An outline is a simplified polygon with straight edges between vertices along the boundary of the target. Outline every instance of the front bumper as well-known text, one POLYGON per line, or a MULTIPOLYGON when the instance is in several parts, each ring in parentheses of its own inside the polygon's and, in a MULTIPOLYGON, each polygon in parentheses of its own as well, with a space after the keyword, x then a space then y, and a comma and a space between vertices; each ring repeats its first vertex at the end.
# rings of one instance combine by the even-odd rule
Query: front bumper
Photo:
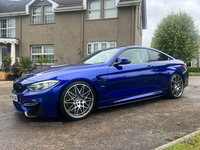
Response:
POLYGON ((14 108, 18 111, 25 114, 25 116, 34 118, 37 117, 46 117, 44 110, 41 103, 38 102, 34 103, 27 103, 27 105, 23 106, 24 105, 20 104, 20 102, 13 101, 14 108))
POLYGON ((59 98, 60 95, 64 86, 65 85, 60 83, 48 89, 41 91, 36 92, 32 92, 28 89, 26 89, 21 93, 17 93, 16 91, 12 90, 12 94, 16 95, 17 97, 17 101, 13 101, 14 108, 19 112, 23 113, 28 117, 40 117, 53 118, 57 117, 57 106, 59 98))

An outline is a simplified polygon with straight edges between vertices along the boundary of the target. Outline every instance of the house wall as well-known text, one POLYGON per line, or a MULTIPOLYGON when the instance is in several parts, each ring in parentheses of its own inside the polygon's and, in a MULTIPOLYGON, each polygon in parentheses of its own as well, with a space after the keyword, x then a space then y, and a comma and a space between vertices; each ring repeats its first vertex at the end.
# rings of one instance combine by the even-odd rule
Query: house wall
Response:
MULTIPOLYGON (((137 24, 136 16, 140 13, 141 9, 136 10, 136 6, 131 7, 122 7, 118 8, 118 17, 109 19, 88 20, 88 11, 86 10, 83 11, 83 23, 84 27, 82 31, 82 12, 80 11, 57 13, 55 13, 55 23, 31 24, 31 15, 27 16, 16 17, 16 36, 19 40, 20 43, 18 48, 20 53, 17 53, 17 56, 31 56, 31 46, 36 45, 54 45, 54 58, 58 60, 59 64, 70 63, 74 63, 82 57, 87 55, 87 43, 93 41, 117 41, 117 46, 138 45, 142 45, 142 28, 141 19, 138 20, 140 25, 139 27, 136 26, 137 24), (83 47, 84 49, 82 53, 79 52, 82 48, 82 32, 83 34, 83 47)), ((35 3, 31 6, 44 5, 49 5, 48 1, 44 0, 44 2, 35 3)), ((30 6, 30 12, 32 9, 30 6)))

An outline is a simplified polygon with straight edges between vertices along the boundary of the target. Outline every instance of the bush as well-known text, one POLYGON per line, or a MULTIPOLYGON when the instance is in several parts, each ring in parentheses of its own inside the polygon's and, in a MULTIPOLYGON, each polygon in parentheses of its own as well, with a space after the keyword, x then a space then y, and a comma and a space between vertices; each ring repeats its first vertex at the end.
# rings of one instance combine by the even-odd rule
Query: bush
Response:
POLYGON ((200 68, 198 67, 187 67, 189 73, 190 72, 200 72, 200 68))
POLYGON ((18 65, 18 61, 16 61, 11 67, 11 72, 12 74, 16 74, 17 76, 18 72, 18 68, 17 70, 18 65))
POLYGON ((18 75, 21 76, 22 76, 29 73, 35 69, 36 69, 36 67, 34 63, 33 63, 29 57, 21 56, 20 59, 20 61, 17 67, 18 71, 18 75))
POLYGON ((7 73, 8 71, 9 73, 10 69, 11 60, 10 56, 3 56, 2 64, 3 70, 3 71, 7 73))
POLYGON ((47 63, 51 63, 51 62, 47 57, 43 57, 41 56, 37 59, 37 63, 40 63, 41 69, 44 62, 46 64, 47 63))

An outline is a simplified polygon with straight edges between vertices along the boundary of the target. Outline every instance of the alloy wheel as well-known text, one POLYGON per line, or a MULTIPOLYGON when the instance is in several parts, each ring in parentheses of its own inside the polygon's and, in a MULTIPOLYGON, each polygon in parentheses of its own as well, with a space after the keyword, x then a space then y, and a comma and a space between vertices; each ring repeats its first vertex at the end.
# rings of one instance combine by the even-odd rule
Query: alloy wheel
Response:
POLYGON ((183 91, 183 80, 181 76, 177 74, 173 76, 171 82, 171 92, 173 96, 178 98, 179 97, 182 95, 183 91))
POLYGON ((63 102, 64 108, 68 115, 74 118, 82 118, 86 116, 91 110, 94 104, 94 96, 93 92, 90 87, 85 84, 75 84, 70 87, 69 88, 65 94, 63 102))

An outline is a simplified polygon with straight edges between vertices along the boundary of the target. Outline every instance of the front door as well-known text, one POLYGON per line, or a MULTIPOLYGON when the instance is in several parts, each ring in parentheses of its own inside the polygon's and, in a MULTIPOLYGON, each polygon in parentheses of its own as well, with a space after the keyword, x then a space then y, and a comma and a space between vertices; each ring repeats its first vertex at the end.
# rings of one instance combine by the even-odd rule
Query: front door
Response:
POLYGON ((131 60, 131 64, 121 65, 117 67, 113 65, 108 68, 108 93, 107 97, 112 101, 116 99, 116 101, 119 97, 122 99, 126 97, 129 97, 143 94, 148 93, 155 91, 155 79, 156 71, 153 66, 150 66, 148 53, 146 49, 128 49, 120 54, 117 58, 128 58, 131 60))

